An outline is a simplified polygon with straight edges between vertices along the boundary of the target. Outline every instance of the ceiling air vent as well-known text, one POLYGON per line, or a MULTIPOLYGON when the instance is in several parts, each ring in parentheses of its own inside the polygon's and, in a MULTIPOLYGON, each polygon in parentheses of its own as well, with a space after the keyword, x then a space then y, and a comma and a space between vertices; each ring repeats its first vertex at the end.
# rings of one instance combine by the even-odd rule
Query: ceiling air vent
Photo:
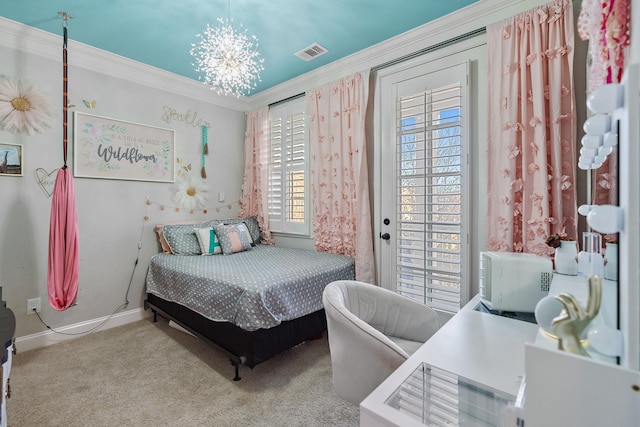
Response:
POLYGON ((315 43, 294 54, 305 61, 309 61, 318 57, 328 52, 326 48, 317 43, 315 43))

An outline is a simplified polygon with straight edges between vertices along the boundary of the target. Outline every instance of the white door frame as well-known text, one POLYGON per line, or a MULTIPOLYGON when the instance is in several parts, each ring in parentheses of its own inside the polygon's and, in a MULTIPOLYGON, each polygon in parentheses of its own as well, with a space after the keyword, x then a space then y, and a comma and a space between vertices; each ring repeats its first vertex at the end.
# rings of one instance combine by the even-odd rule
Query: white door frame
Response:
POLYGON ((384 126, 384 119, 395 112, 395 105, 387 106, 381 104, 383 80, 401 74, 405 76, 412 70, 418 75, 464 61, 471 60, 470 103, 470 133, 469 148, 470 164, 468 168, 471 182, 469 207, 471 220, 468 229, 470 240, 469 286, 465 286, 460 298, 463 306, 477 291, 477 253, 486 247, 486 229, 483 218, 479 219, 473 212, 486 212, 486 173, 478 174, 478 170, 487 171, 486 150, 486 108, 482 108, 486 103, 486 35, 481 35, 407 61, 375 71, 375 82, 373 138, 373 214, 374 249, 376 256, 377 283, 384 288, 394 290, 395 279, 388 268, 385 276, 382 262, 394 255, 390 243, 378 237, 383 233, 393 231, 382 223, 384 213, 381 201, 383 185, 394 185, 394 183, 382 183, 383 161, 395 158, 395 141, 389 126, 384 126), (391 139, 394 144, 382 143, 391 139))

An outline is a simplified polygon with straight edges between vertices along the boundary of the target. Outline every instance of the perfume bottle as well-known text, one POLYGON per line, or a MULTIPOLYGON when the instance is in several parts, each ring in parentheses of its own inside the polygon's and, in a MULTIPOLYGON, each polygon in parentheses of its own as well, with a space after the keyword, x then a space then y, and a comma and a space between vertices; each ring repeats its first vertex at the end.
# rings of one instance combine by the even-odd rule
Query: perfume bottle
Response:
POLYGON ((604 273, 604 260, 602 255, 601 236, 599 233, 591 232, 585 232, 583 235, 583 250, 578 255, 578 274, 582 274, 588 276, 593 276, 595 275, 603 277, 604 273))

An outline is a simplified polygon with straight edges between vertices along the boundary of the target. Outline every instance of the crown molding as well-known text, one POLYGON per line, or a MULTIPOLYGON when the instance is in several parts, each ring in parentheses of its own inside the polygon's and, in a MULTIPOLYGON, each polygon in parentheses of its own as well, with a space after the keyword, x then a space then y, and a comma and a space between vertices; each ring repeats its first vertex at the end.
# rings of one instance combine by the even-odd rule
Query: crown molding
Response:
POLYGON ((479 1, 452 13, 348 56, 249 97, 250 109, 256 109, 339 79, 350 74, 367 69, 374 68, 414 53, 507 18, 523 11, 548 3, 548 0, 479 0, 479 1))
MULTIPOLYGON (((219 95, 200 82, 163 70, 69 39, 67 47, 68 49, 70 66, 76 66, 91 71, 108 75, 160 90, 191 98, 211 104, 237 111, 248 111, 248 99, 243 97, 237 98, 219 95)), ((0 45, 13 49, 53 60, 61 60, 62 37, 4 18, 0 16, 0 45)))

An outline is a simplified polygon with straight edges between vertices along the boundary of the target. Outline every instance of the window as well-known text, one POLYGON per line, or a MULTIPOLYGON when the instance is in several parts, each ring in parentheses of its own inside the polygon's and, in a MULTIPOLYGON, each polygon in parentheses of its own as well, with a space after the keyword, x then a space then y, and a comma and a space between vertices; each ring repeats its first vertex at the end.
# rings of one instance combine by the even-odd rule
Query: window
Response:
POLYGON ((272 232, 309 235, 310 211, 308 184, 308 138, 305 121, 306 111, 306 102, 304 97, 273 107, 270 111, 270 133, 269 137, 270 143, 268 178, 268 195, 269 227, 272 232))
POLYGON ((397 191, 396 232, 397 236, 396 267, 397 291, 434 308, 449 312, 457 312, 460 302, 461 262, 462 256, 462 215, 463 175, 461 102, 462 92, 460 82, 399 98, 397 108, 398 115, 396 125, 397 144, 396 149, 397 191))

